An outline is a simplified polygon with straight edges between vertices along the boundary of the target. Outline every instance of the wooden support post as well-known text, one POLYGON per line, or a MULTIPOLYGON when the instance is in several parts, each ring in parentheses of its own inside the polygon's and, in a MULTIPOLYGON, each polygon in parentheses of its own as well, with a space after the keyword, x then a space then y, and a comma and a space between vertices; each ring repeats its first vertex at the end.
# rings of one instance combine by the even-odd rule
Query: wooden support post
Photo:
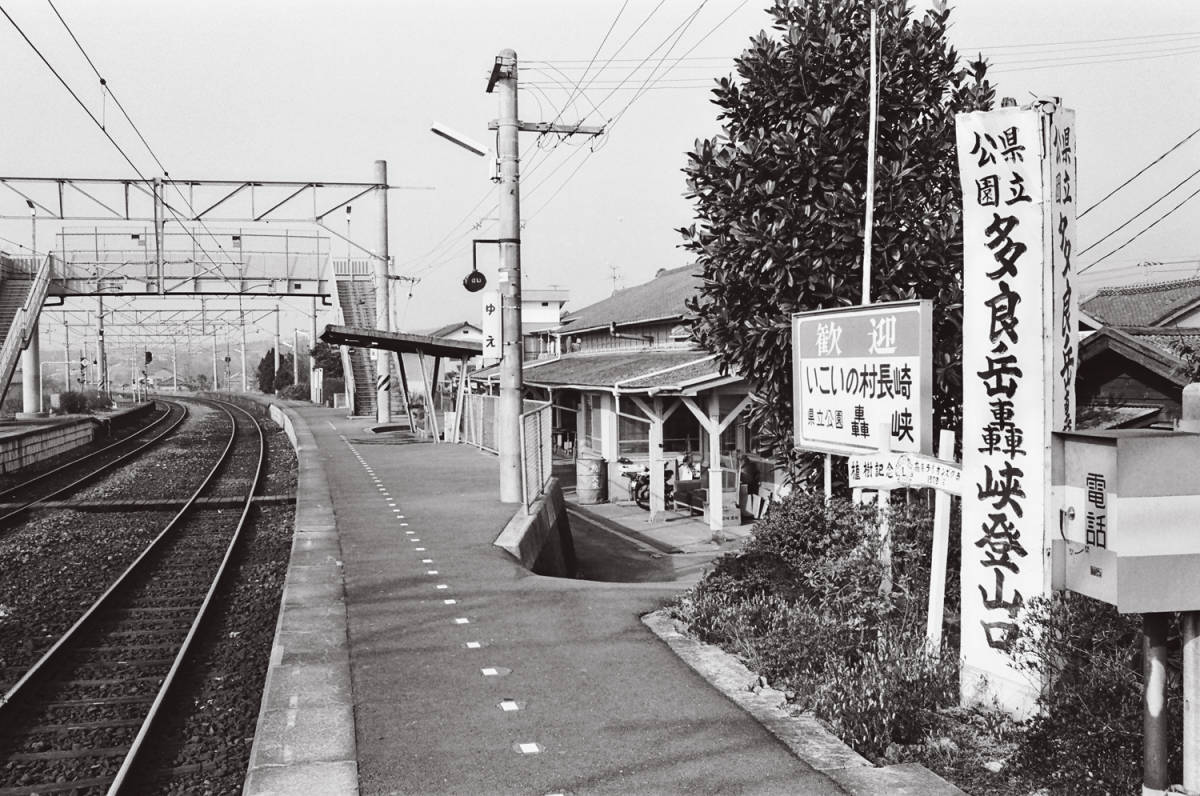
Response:
POLYGON ((725 542, 723 518, 723 485, 720 455, 720 439, 719 394, 715 392, 709 394, 707 422, 705 426, 709 436, 708 455, 710 464, 708 490, 709 518, 709 527, 712 534, 712 541, 718 543, 725 542))
POLYGON ((459 381, 455 404, 455 422, 453 432, 447 434, 448 441, 459 442, 459 430, 463 425, 463 413, 465 398, 465 393, 467 378, 467 357, 460 358, 459 381))
POLYGON ((432 434, 433 441, 438 443, 438 426, 436 418, 436 411, 432 405, 433 401, 427 370, 425 366, 423 355, 418 354, 423 387, 424 387, 426 402, 426 423, 432 434))
POLYGON ((1180 614, 1183 655, 1183 786, 1188 793, 1200 793, 1200 611, 1188 611, 1180 614))
MULTIPOLYGON (((927 616, 927 642, 929 651, 934 655, 940 654, 944 613, 945 582, 946 576, 951 505, 951 494, 942 490, 936 490, 935 501, 928 611, 927 616)), ((944 429, 939 433, 938 457, 944 461, 953 462, 955 439, 954 431, 944 429)))
POLYGON ((1143 793, 1164 793, 1170 785, 1167 770, 1169 732, 1166 710, 1166 674, 1167 652, 1166 642, 1169 614, 1161 613, 1143 613, 1144 693, 1143 705, 1144 715, 1144 731, 1143 793))

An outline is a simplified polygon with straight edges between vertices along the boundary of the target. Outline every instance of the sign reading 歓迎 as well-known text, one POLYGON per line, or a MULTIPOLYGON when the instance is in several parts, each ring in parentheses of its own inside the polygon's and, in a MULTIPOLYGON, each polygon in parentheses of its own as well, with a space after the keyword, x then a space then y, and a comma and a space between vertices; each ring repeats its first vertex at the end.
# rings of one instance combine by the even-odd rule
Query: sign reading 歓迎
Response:
POLYGON ((917 300, 792 314, 794 431, 797 448, 847 455, 887 448, 896 452, 930 453, 932 436, 932 336, 931 301, 917 300))

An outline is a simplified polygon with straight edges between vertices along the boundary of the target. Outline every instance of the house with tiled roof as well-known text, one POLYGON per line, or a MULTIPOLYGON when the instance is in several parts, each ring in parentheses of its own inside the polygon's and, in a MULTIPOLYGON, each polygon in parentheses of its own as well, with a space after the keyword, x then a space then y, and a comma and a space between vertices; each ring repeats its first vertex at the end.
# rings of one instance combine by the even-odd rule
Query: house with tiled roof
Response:
POLYGON ((1200 278, 1103 288, 1082 302, 1079 309, 1096 324, 1096 331, 1081 339, 1079 353, 1080 363, 1077 378, 1077 422, 1081 428, 1173 427, 1180 414, 1183 387, 1191 381, 1188 351, 1200 351, 1200 278))
POLYGON ((1176 326, 1200 327, 1200 278, 1102 288, 1081 303, 1081 310, 1107 326, 1128 327, 1153 327, 1176 326))
MULTIPOLYGON (((652 476, 651 511, 663 511, 661 474, 665 469, 676 470, 681 459, 688 454, 704 468, 704 498, 722 489, 740 499, 736 484, 739 457, 753 445, 742 414, 750 400, 748 384, 736 375, 722 373, 713 355, 699 348, 693 340, 685 301, 696 293, 702 281, 691 266, 661 271, 647 283, 614 292, 610 297, 564 315, 560 324, 548 330, 549 354, 539 359, 526 359, 523 374, 527 397, 548 401, 553 405, 555 434, 581 457, 600 457, 608 464, 604 478, 609 499, 626 499, 629 482, 617 464, 627 458, 637 470, 648 465, 652 476)), ((732 514, 709 501, 709 525, 715 529, 724 521, 741 521, 735 509, 732 514)), ((494 384, 498 379, 497 367, 478 372, 475 379, 494 384)))

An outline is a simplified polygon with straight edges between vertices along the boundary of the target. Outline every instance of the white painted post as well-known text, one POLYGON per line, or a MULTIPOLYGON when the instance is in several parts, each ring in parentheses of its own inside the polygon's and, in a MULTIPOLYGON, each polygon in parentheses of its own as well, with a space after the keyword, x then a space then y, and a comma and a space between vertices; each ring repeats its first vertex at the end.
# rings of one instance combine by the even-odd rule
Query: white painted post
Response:
MULTIPOLYGON (((940 654, 944 613, 945 586, 951 506, 951 494, 940 489, 935 491, 935 501, 928 611, 927 616, 927 640, 929 652, 934 655, 940 654)), ((942 461, 953 462, 954 454, 955 434, 952 430, 944 429, 939 433, 938 456, 942 461)))
POLYGON ((725 541, 723 530, 723 487, 720 454, 720 426, 719 395, 714 392, 709 395, 707 428, 709 445, 708 456, 710 465, 708 487, 708 520, 713 542, 720 543, 725 541))
MULTIPOLYGON (((1200 792, 1200 611, 1187 611, 1180 614, 1181 638, 1183 650, 1183 787, 1189 793, 1200 792)), ((1200 432, 1200 383, 1193 383, 1185 386, 1182 392, 1182 415, 1179 425, 1179 431, 1200 432)))
POLYGON ((663 403, 661 398, 655 397, 653 401, 648 438, 649 448, 650 487, 649 522, 654 522, 660 514, 665 511, 665 483, 663 457, 663 403))

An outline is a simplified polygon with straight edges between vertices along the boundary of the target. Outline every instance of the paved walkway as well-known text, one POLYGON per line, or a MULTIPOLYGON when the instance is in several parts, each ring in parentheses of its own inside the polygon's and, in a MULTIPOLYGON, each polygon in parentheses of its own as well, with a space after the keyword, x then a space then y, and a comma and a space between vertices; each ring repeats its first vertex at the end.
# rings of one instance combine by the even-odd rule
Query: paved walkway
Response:
POLYGON ((546 578, 530 574, 492 542, 514 511, 497 501, 496 460, 459 445, 401 444, 397 434, 371 435, 362 419, 349 420, 333 410, 299 409, 315 436, 330 487, 343 556, 353 681, 360 790, 364 793, 742 793, 837 794, 845 791, 799 760, 761 726, 706 683, 641 624, 639 616, 662 605, 680 586, 669 583, 620 584, 546 578))

